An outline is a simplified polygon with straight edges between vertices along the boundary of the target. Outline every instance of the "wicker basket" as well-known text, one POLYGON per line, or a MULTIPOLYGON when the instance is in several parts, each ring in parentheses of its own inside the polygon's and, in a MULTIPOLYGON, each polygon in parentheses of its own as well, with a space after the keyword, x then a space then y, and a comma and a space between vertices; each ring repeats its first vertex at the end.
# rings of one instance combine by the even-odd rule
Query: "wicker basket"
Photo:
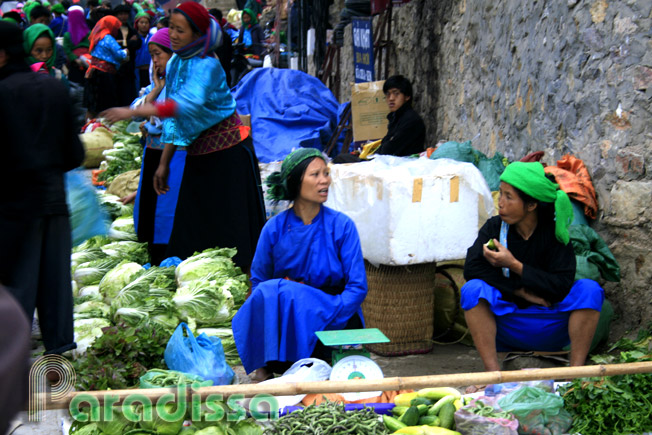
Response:
POLYGON ((387 343, 381 343, 366 345, 369 350, 379 355, 392 356, 427 353, 432 350, 434 303, 434 291, 436 264, 430 263, 405 266, 390 266, 382 265, 378 268, 365 261, 368 285, 368 294, 362 306, 366 327, 379 328, 391 341, 387 343))

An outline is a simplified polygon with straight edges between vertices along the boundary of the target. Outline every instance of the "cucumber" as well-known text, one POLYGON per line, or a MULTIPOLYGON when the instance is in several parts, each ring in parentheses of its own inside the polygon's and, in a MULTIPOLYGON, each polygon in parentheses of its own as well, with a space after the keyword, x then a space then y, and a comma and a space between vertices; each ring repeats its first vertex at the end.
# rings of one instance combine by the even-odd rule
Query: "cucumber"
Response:
POLYGON ((440 411, 438 416, 440 420, 440 426, 447 429, 453 429, 454 425, 454 414, 456 410, 455 405, 451 402, 444 404, 440 411))
POLYGON ((418 421, 420 416, 418 408, 416 406, 412 406, 398 419, 407 426, 412 426, 416 425, 418 421))
POLYGON ((444 397, 440 399, 431 407, 430 408, 427 413, 429 415, 438 415, 442 407, 447 403, 452 403, 456 400, 457 400, 455 396, 451 395, 444 397))
POLYGON ((393 433, 402 428, 408 426, 397 419, 393 417, 385 415, 383 415, 383 421, 388 430, 393 433))
POLYGON ((449 387, 440 387, 436 388, 426 388, 422 389, 417 392, 418 397, 424 397, 431 400, 438 400, 446 396, 451 395, 455 396, 457 399, 461 398, 461 394, 457 389, 449 387))
POLYGON ((429 406, 433 404, 434 403, 430 400, 424 397, 419 397, 412 399, 410 403, 411 406, 425 405, 429 406))
POLYGON ((419 410, 419 415, 422 416, 426 415, 428 410, 429 410, 429 406, 428 406, 424 404, 421 404, 417 406, 418 412, 419 410))
POLYGON ((409 408, 409 406, 395 406, 391 411, 394 416, 399 417, 405 413, 409 408))
POLYGON ((438 426, 440 425, 440 421, 439 417, 431 415, 421 416, 418 423, 419 425, 438 426))

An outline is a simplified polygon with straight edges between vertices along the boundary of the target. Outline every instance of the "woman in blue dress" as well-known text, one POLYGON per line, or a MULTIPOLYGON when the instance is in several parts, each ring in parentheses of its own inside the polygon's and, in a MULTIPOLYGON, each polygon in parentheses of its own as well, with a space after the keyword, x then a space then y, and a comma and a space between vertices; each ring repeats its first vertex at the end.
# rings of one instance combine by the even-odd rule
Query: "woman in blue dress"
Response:
POLYGON ((530 163, 516 162, 509 165, 501 176, 499 207, 499 216, 491 217, 480 230, 477 239, 468 250, 463 274, 468 281, 461 289, 461 305, 476 347, 487 371, 501 370, 496 351, 559 351, 570 343, 570 366, 584 365, 595 332, 604 298, 604 292, 597 282, 587 279, 575 280, 576 262, 573 246, 569 241, 568 227, 573 217, 572 207, 568 196, 546 177, 543 166, 539 162, 530 163), (495 251, 484 244, 491 240, 495 243, 495 251))
POLYGON ((273 200, 293 200, 293 207, 272 218, 264 227, 259 240, 251 270, 252 294, 236 314, 232 323, 236 345, 245 369, 249 373, 256 370, 254 380, 263 380, 271 377, 273 372, 281 373, 295 361, 312 356, 330 360, 327 349, 319 346, 315 331, 327 330, 354 329, 363 327, 361 305, 367 293, 366 274, 357 230, 352 220, 345 215, 324 206, 331 181, 329 170, 320 151, 310 148, 302 148, 289 155, 283 162, 281 171, 270 175, 265 182, 270 186, 268 193, 273 200))
POLYGON ((165 144, 158 167, 154 174, 154 190, 159 195, 169 192, 170 163, 177 148, 188 150, 171 234, 165 256, 186 258, 203 249, 219 247, 235 247, 238 251, 233 261, 245 271, 249 270, 260 232, 265 222, 265 212, 258 163, 248 128, 242 125, 222 67, 214 52, 220 45, 222 33, 217 22, 202 5, 194 2, 184 2, 174 9, 170 17, 169 36, 174 54, 167 64, 164 101, 144 104, 136 108, 113 108, 101 114, 111 122, 136 116, 143 117, 157 116, 163 119, 161 142, 165 144))

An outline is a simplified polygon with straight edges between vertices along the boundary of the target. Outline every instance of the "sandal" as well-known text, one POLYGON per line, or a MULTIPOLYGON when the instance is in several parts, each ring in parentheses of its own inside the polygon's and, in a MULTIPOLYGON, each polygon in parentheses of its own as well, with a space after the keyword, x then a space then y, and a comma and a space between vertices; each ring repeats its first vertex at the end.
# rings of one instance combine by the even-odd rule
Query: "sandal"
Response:
POLYGON ((254 372, 253 376, 250 376, 252 383, 259 383, 274 378, 274 374, 267 369, 266 367, 261 367, 263 368, 256 369, 254 372))

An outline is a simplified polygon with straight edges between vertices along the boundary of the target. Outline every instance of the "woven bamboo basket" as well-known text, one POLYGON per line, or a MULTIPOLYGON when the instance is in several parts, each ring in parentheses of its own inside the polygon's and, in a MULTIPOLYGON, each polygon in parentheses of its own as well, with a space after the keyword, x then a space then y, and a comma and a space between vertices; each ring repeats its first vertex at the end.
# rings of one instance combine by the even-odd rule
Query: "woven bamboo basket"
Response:
POLYGON ((405 266, 391 266, 383 265, 376 267, 365 261, 368 285, 368 294, 362 306, 366 327, 380 329, 391 341, 387 343, 381 343, 366 345, 369 350, 379 355, 392 356, 427 353, 432 350, 434 303, 434 291, 436 264, 430 263, 405 266))

